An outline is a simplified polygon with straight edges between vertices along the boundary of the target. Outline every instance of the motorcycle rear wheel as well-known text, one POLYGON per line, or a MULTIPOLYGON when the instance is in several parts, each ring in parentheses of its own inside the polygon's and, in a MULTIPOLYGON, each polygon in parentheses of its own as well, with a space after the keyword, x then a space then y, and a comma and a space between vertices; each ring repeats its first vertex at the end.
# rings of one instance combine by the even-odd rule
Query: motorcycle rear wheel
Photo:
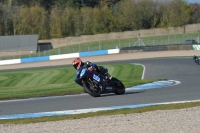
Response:
POLYGON ((125 87, 123 83, 119 80, 116 78, 112 77, 111 81, 118 82, 118 85, 113 86, 115 87, 114 93, 117 95, 121 95, 125 93, 125 87))

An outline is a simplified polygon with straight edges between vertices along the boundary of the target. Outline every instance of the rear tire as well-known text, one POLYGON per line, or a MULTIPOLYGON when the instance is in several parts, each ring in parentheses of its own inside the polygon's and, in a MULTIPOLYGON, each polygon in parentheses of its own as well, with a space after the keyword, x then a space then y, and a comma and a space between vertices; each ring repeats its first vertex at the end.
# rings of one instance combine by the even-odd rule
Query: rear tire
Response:
POLYGON ((84 90, 90 95, 94 97, 100 97, 101 94, 100 89, 97 89, 97 91, 94 91, 89 88, 89 84, 86 82, 84 82, 83 85, 84 90))
POLYGON ((116 82, 117 80, 118 84, 119 85, 112 86, 115 87, 114 93, 117 95, 121 95, 125 93, 125 87, 123 83, 119 80, 116 78, 112 77, 111 82, 113 81, 116 82))

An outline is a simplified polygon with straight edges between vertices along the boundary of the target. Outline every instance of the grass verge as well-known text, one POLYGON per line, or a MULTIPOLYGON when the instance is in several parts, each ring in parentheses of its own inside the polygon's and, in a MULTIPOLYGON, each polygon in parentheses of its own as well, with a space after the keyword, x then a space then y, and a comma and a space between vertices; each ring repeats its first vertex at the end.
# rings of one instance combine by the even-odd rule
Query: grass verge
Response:
MULTIPOLYGON (((58 68, 44 68, 33 70, 29 70, 10 72, 5 72, 1 73, 0 78, 0 100, 17 99, 26 98, 43 97, 50 96, 67 95, 78 94, 83 93, 83 88, 75 83, 74 81, 75 75, 75 71, 73 67, 62 67, 58 68)), ((141 80, 141 79, 143 68, 142 66, 129 64, 114 64, 110 65, 103 65, 108 68, 111 75, 117 78, 123 82, 125 86, 125 87, 129 87, 141 84, 152 82, 157 80, 159 79, 147 80, 141 80)))

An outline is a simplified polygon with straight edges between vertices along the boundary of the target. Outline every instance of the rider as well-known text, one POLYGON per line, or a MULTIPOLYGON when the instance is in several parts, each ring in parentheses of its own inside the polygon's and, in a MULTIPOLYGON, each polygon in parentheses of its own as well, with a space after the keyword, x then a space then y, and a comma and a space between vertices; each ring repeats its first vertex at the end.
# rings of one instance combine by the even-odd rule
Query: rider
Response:
POLYGON ((196 62, 196 58, 197 60, 198 58, 195 54, 193 58, 196 62))
POLYGON ((98 66, 95 64, 88 61, 84 62, 81 62, 83 61, 79 58, 77 58, 73 60, 72 63, 72 64, 77 71, 76 75, 75 82, 81 86, 82 86, 82 82, 79 76, 80 72, 79 74, 79 69, 84 66, 89 70, 92 68, 98 72, 99 73, 105 76, 108 81, 111 80, 112 76, 109 74, 107 69, 106 69, 102 66, 98 66))

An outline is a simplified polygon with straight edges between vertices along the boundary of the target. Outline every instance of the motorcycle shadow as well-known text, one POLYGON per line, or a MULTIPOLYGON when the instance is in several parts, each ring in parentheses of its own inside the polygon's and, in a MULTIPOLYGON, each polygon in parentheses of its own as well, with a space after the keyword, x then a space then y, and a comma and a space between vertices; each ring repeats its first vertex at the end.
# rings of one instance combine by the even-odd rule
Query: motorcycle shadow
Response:
POLYGON ((118 95, 111 93, 106 93, 101 95, 101 97, 115 96, 119 96, 128 95, 136 94, 146 92, 144 91, 139 91, 135 92, 131 91, 132 92, 126 92, 122 95, 118 95))

